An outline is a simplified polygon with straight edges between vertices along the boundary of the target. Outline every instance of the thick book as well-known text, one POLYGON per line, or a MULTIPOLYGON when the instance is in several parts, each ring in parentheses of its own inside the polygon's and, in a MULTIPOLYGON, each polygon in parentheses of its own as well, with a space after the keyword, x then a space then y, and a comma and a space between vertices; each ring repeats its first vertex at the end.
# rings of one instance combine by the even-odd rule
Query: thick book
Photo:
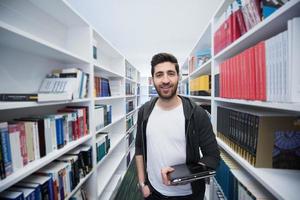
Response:
POLYGON ((188 183, 201 179, 214 176, 216 172, 216 171, 211 168, 208 167, 200 164, 188 164, 190 165, 184 164, 177 164, 179 165, 170 166, 175 170, 169 174, 172 186, 173 185, 184 184, 188 183))
POLYGON ((0 101, 37 101, 38 97, 38 94, 34 93, 27 93, 29 94, 21 93, 1 93, 0 96, 0 101))

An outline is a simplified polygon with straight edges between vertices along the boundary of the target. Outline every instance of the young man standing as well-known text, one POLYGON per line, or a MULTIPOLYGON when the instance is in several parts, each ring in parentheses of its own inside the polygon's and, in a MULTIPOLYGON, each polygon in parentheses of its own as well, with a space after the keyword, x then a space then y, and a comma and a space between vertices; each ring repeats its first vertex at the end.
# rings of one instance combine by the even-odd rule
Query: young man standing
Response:
POLYGON ((189 164, 194 163, 199 163, 213 168, 217 168, 220 158, 220 154, 208 115, 204 110, 189 99, 177 95, 177 89, 179 78, 179 66, 177 60, 173 55, 166 53, 161 53, 153 56, 151 63, 151 71, 153 82, 159 97, 153 99, 142 106, 139 111, 138 116, 136 143, 136 161, 139 185, 145 199, 150 200, 170 199, 183 200, 200 200, 204 198, 205 188, 205 183, 204 179, 183 185, 171 186, 167 175, 174 170, 169 166, 185 163, 189 164))

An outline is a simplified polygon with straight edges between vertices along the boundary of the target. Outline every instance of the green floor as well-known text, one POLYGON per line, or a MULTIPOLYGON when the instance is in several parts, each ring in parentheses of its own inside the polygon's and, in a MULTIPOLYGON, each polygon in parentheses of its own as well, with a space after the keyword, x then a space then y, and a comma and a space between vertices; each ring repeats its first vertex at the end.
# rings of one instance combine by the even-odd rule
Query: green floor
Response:
POLYGON ((142 196, 137 186, 138 181, 137 177, 136 168, 134 160, 133 160, 130 165, 128 169, 116 195, 115 200, 121 200, 119 199, 126 200, 143 200, 142 196))

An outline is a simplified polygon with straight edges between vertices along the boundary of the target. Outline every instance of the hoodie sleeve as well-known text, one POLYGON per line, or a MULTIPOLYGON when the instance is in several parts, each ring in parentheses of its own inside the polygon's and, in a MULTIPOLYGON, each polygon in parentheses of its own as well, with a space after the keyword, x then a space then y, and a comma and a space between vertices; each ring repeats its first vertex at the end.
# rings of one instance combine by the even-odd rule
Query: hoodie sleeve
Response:
POLYGON ((143 147, 142 126, 143 111, 143 107, 142 106, 139 110, 138 115, 137 126, 137 130, 135 144, 135 155, 143 155, 143 147))
POLYGON ((203 156, 200 158, 200 162, 201 162, 206 165, 215 169, 218 167, 220 159, 220 153, 216 139, 215 135, 213 131, 212 125, 209 117, 205 110, 198 106, 196 114, 196 119, 198 123, 196 123, 196 125, 199 129, 198 128, 200 138, 199 139, 200 148, 203 156))

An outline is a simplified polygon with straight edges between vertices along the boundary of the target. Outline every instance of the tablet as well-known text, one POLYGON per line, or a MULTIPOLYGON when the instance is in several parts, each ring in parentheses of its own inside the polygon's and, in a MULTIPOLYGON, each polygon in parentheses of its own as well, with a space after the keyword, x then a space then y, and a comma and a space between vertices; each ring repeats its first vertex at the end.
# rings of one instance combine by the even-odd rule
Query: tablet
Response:
POLYGON ((189 165, 185 164, 181 164, 172 166, 171 167, 175 169, 174 171, 169 174, 170 179, 171 181, 171 185, 185 184, 188 183, 201 179, 214 176, 216 173, 216 171, 211 168, 207 167, 203 165, 197 164, 193 164, 189 165))

